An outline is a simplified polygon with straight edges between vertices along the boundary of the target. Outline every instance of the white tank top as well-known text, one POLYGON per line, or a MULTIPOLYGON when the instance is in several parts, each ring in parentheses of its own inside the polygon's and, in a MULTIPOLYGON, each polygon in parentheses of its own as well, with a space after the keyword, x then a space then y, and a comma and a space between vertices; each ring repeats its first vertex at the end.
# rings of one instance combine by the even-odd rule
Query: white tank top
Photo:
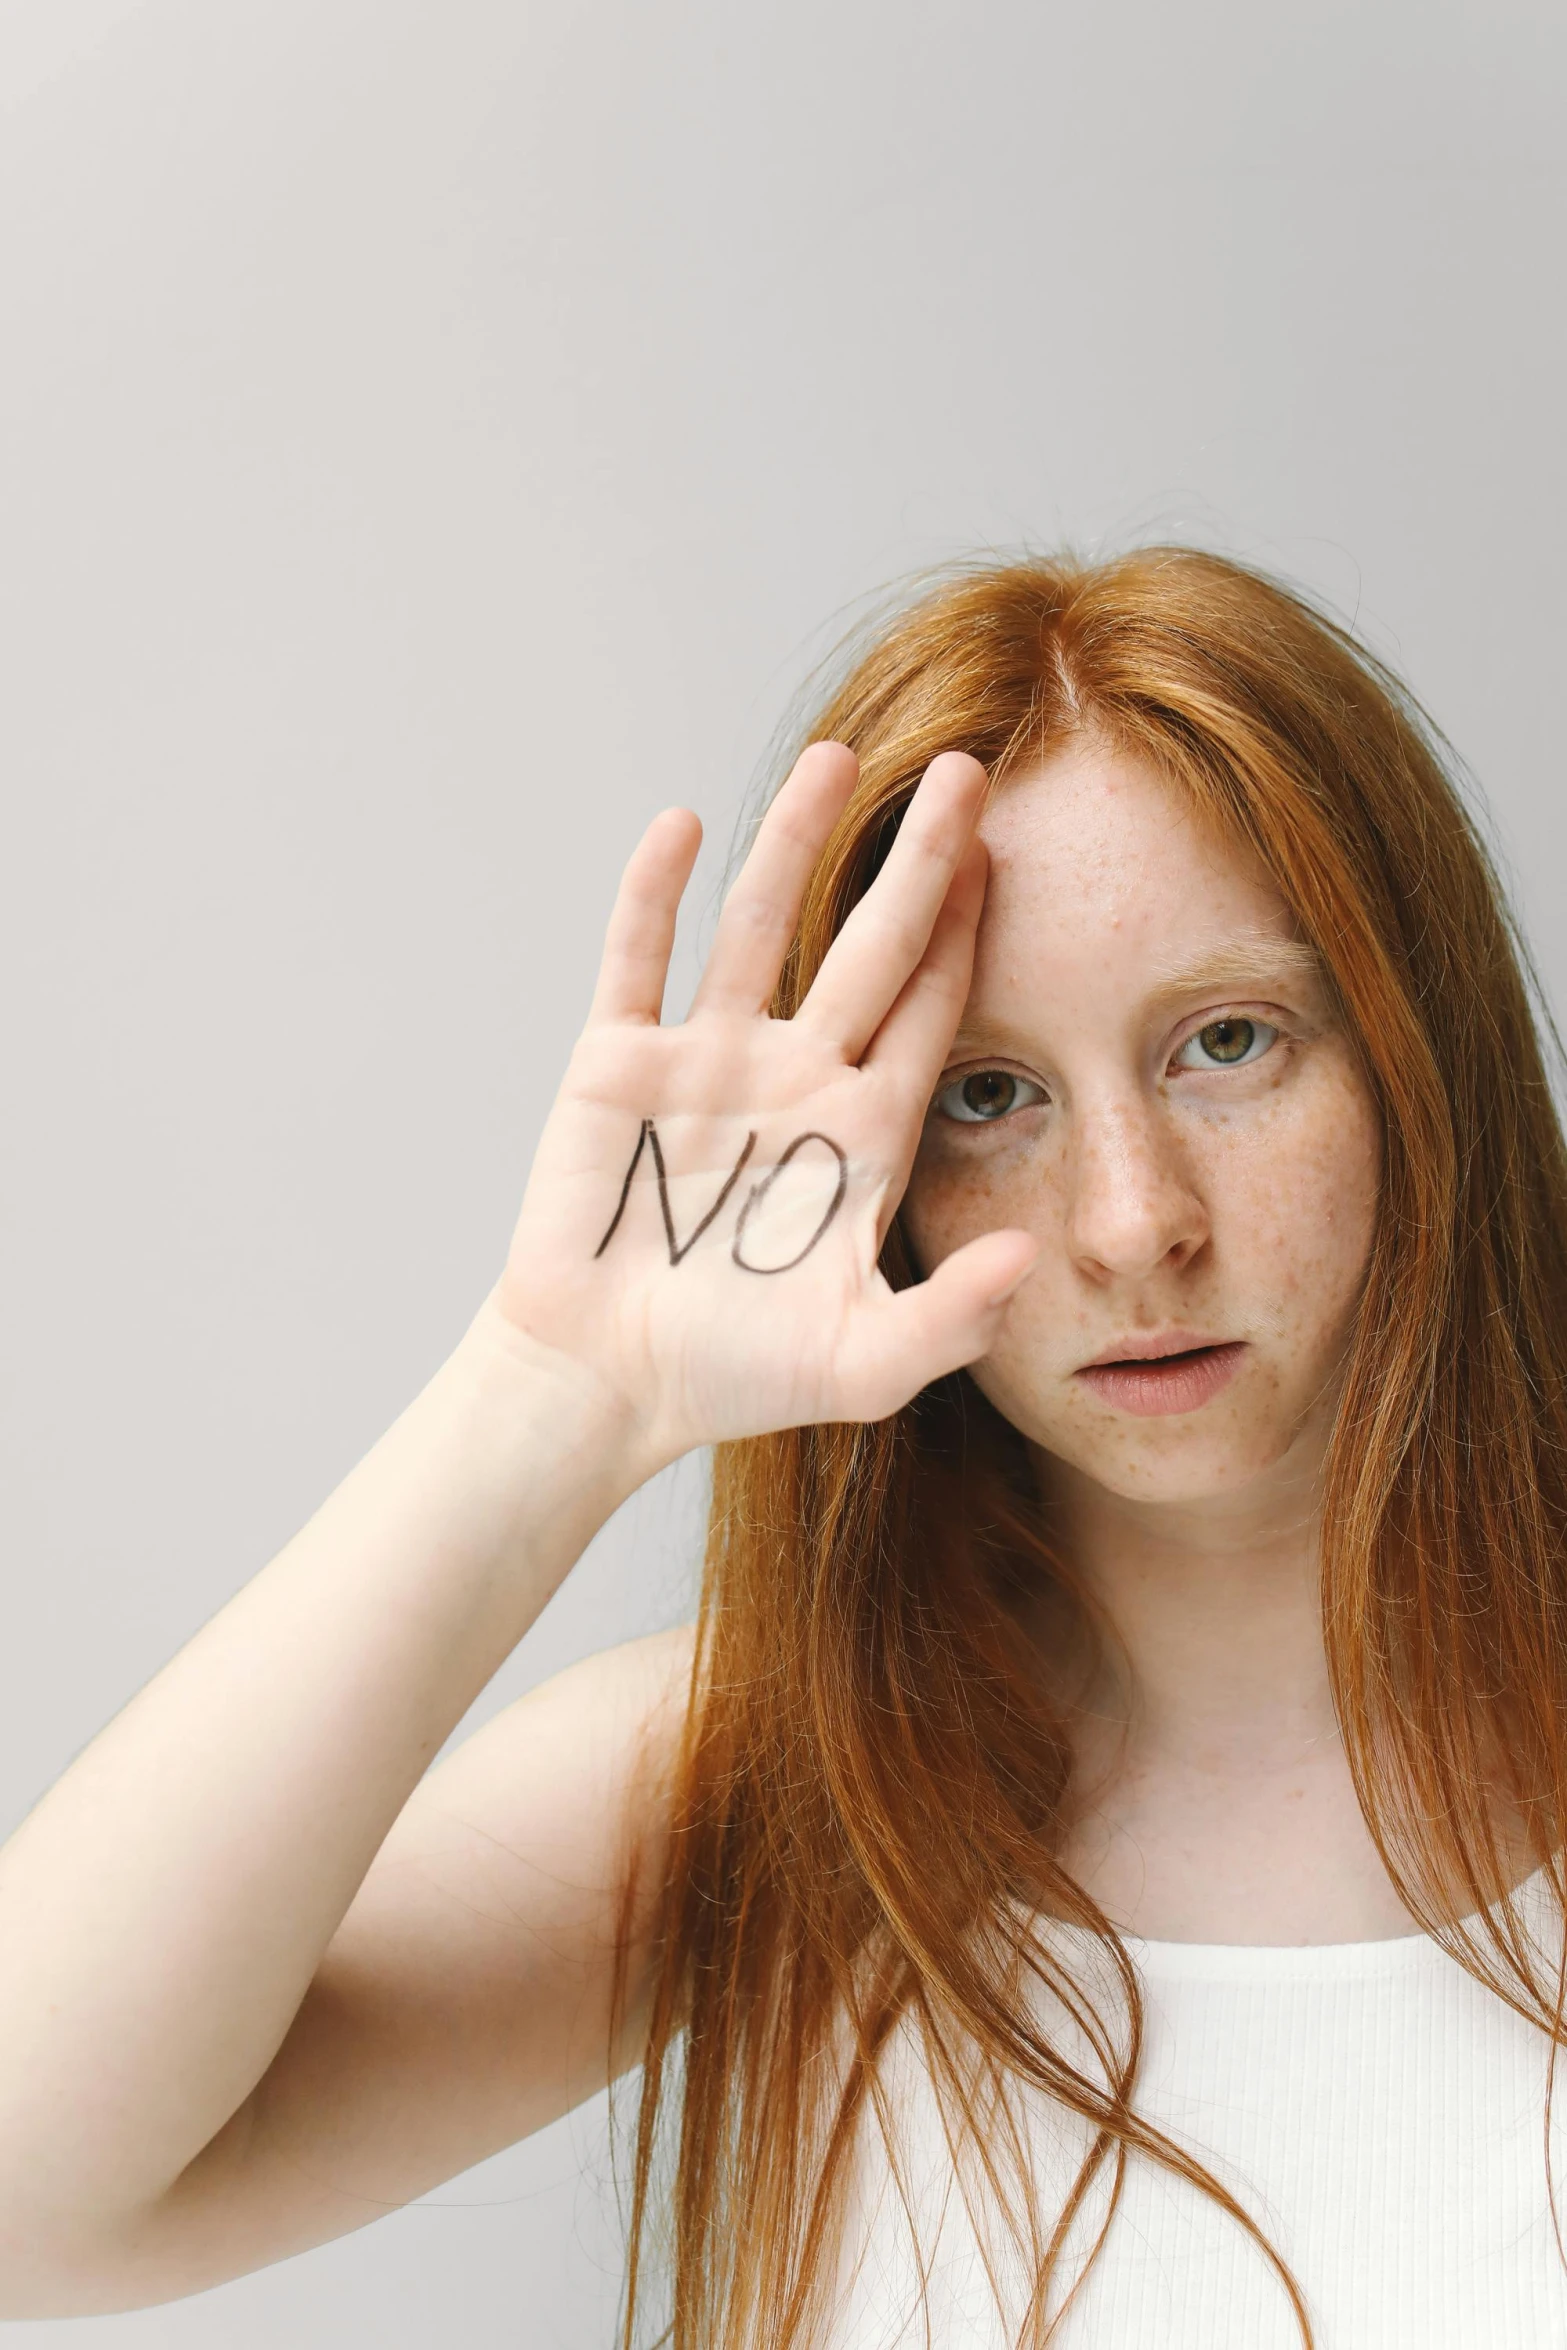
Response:
MULTIPOLYGON (((1147 2034, 1136 2107, 1196 2154, 1252 2213, 1292 2268, 1322 2350, 1558 2350, 1567 2343, 1567 2271, 1555 2243, 1546 2183, 1544 2111, 1548 2041, 1420 1933, 1388 1941, 1305 1947, 1202 1945, 1126 1939, 1145 1986, 1147 2034)), ((1018 2257, 964 2206, 926 2070, 905 2034, 887 2070, 930 2273, 924 2314, 907 2224, 878 2138, 862 2136, 828 2342, 833 2350, 912 2350, 928 2338, 932 2350, 1011 2350, 1021 2309, 1018 2257), (985 2274, 982 2240, 998 2268, 1002 2305, 985 2274)), ((1141 2157, 1132 2155, 1112 2230, 1051 2350, 1295 2350, 1302 2338, 1283 2286, 1245 2232, 1207 2197, 1141 2157)), ((1056 2109, 1028 2113, 1036 2171, 1053 2221, 1086 2142, 1086 2126, 1056 2109)), ((1567 2051, 1560 2056, 1553 2114, 1553 2161, 1567 2242, 1567 2051)), ((1538 1946, 1553 1951, 1549 1887, 1536 1876, 1518 1896, 1538 1946)), ((1073 1929, 1051 1928, 1083 1969, 1095 1948, 1073 1929)), ((1085 2251, 1106 2204, 1099 2194, 1071 2243, 1085 2251)))

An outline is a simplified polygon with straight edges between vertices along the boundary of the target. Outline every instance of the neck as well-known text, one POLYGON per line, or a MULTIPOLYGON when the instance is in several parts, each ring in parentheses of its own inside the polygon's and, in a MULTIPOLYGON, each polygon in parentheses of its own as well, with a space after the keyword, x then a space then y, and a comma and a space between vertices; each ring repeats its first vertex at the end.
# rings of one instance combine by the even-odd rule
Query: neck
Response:
MULTIPOLYGON (((1104 1636, 1083 1655, 1048 1597, 1039 1622, 1039 1656, 1071 1719, 1072 1787, 1062 1809, 1057 1859, 1117 1923, 1156 1937, 1232 1942, 1372 1939, 1408 1931, 1408 1916, 1361 1812, 1335 1716, 1322 1632, 1319 1573, 1323 1442, 1298 1445, 1264 1477, 1222 1499, 1158 1504, 1127 1499, 1043 1453, 1036 1462, 1051 1535, 1104 1636)), ((1502 1802, 1497 1816, 1505 1883, 1519 1883, 1538 1860, 1524 1820, 1502 1802)), ((1474 1905, 1458 1880, 1443 1898, 1456 1918, 1474 1905)))
POLYGON ((1077 1582, 1111 1634, 1093 1663, 1082 1702, 1087 1723, 1139 1764, 1176 1762, 1219 1772, 1291 1768, 1314 1744, 1337 1736, 1321 1628, 1319 1564, 1321 1446, 1298 1443, 1274 1470, 1233 1495, 1196 1502, 1153 1503, 1128 1499, 1054 1459, 1039 1461, 1052 1526, 1077 1582))
POLYGON ((1322 1636, 1319 1590, 1320 1464, 1302 1450, 1246 1490, 1200 1503, 1134 1502, 1055 1462, 1039 1464, 1056 1542, 1102 1632, 1065 1700, 1071 1717, 1072 1774, 1059 1819, 1055 1858, 1113 1922, 1155 1938, 1243 1943, 1362 1939, 1403 1932, 1408 1919, 1360 1814, 1334 1712, 1322 1636))

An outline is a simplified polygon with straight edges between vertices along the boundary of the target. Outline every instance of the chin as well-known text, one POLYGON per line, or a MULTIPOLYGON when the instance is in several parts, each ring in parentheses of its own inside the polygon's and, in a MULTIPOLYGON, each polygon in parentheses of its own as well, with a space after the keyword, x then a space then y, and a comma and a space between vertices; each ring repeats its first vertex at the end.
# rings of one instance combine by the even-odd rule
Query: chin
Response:
POLYGON ((1226 1504, 1271 1480, 1289 1462, 1291 1471, 1320 1456, 1321 1443, 1311 1440, 1318 1414, 1304 1410, 1298 1419, 1281 1419, 1276 1408, 1263 1413, 1214 1408, 1156 1418, 1054 1412, 981 1371, 978 1380, 992 1403, 1038 1451, 1071 1472, 1126 1500, 1159 1505, 1226 1504))
POLYGON ((1221 1447, 1195 1429, 1182 1441, 1088 1444, 1046 1437, 1033 1440, 1051 1459, 1123 1499, 1157 1505, 1186 1506, 1234 1501, 1267 1477, 1289 1448, 1260 1441, 1250 1448, 1238 1447, 1232 1435, 1221 1447))

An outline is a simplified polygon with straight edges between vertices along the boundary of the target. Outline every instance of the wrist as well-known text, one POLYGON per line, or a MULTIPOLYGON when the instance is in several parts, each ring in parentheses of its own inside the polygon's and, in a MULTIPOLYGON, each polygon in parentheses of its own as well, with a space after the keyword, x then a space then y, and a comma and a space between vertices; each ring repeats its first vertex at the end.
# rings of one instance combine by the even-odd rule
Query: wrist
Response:
POLYGON ((503 1311, 493 1290, 484 1300, 451 1356, 448 1369, 470 1389, 476 1407, 501 1444, 514 1443, 528 1454, 530 1477, 540 1498, 574 1516, 583 1508, 599 1524, 678 1455, 681 1448, 660 1438, 623 1391, 588 1363, 536 1338, 503 1311))

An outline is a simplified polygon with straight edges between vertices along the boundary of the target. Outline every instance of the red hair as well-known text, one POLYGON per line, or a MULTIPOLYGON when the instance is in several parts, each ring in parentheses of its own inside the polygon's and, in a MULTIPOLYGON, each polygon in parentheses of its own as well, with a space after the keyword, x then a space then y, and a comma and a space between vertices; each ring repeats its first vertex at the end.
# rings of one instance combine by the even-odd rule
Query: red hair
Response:
MULTIPOLYGON (((1560 1898, 1567 1787, 1567 1169, 1523 953, 1438 735, 1398 682, 1345 632, 1278 582, 1209 554, 1162 547, 1096 565, 1037 560, 961 571, 907 609, 865 650, 808 731, 854 748, 860 783, 815 875, 774 1009, 786 1017, 799 1002, 931 757, 957 747, 982 760, 996 785, 1088 725, 1170 777, 1259 858, 1321 957, 1380 1108, 1384 1138, 1381 1207, 1327 1465, 1321 1569, 1327 1661, 1355 1787, 1390 1876, 1414 1919, 1513 2007, 1561 2040, 1564 1980, 1544 1977, 1511 1898, 1520 1843, 1560 1898)), ((853 2135, 873 2115, 890 2134, 882 2068, 895 2027, 914 2029, 970 2158, 1009 2221, 1037 2286, 1022 2340, 1043 2340, 1059 2308, 1066 2230, 1108 2165, 1110 2226, 1126 2160, 1154 2160, 1201 2186, 1262 2245, 1310 2343, 1304 2296, 1249 2214, 1201 2165, 1134 2110, 1143 2012, 1134 1966, 1112 1924, 1054 1860, 1073 1724, 1028 1669, 1014 1604, 1022 1582, 1049 1576, 1073 1605, 1069 1569, 1044 1542, 1019 1437, 961 1373, 878 1425, 806 1427, 720 1447, 636 2143, 626 2344, 632 2343, 662 2123, 674 2117, 670 2337, 676 2350, 795 2350, 812 2337, 853 2135), (1065 2211, 1040 2213, 1025 2176, 1019 2088, 1062 2102, 1090 2125, 1090 2149, 1065 2211), (1117 1994, 1112 2015, 1031 1928, 1041 1912, 1089 1929, 1117 1994), (1039 2023, 1037 1988, 1049 1988, 1095 2057, 1088 2068, 1039 2023)), ((910 1276, 896 1223, 883 1262, 895 1283, 910 1276)))

